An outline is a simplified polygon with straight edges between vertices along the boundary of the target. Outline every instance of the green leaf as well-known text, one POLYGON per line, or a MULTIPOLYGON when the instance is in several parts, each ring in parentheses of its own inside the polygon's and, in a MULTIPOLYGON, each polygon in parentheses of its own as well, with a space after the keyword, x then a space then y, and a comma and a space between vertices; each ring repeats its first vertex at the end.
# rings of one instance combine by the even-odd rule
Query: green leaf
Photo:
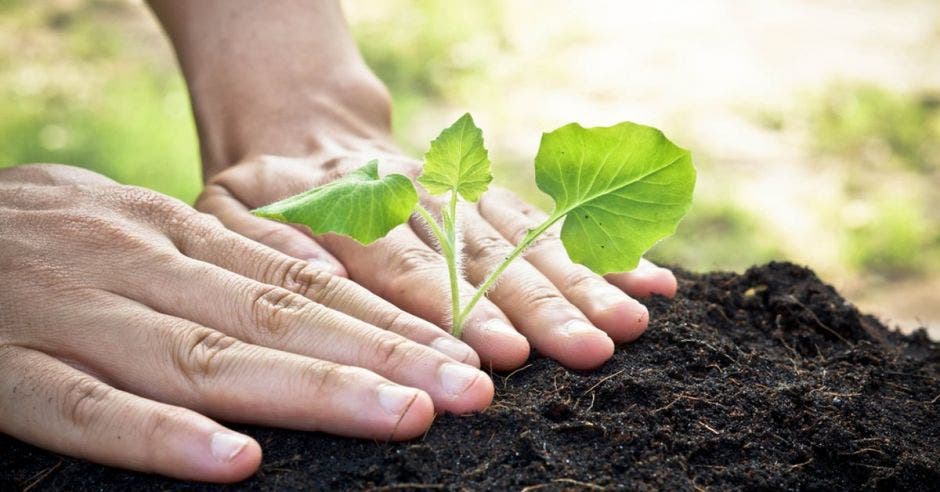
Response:
POLYGON ((600 274, 630 270, 636 267, 642 254, 658 241, 674 232, 680 220, 690 208, 696 175, 689 152, 673 144, 659 130, 646 126, 625 122, 609 127, 585 128, 573 122, 543 136, 535 163, 537 186, 556 201, 552 218, 564 217, 561 239, 571 259, 600 274))
POLYGON ((252 211, 255 215, 284 222, 305 224, 316 234, 333 232, 349 236, 361 243, 368 244, 384 236, 392 229, 408 220, 418 202, 417 192, 410 179, 400 174, 390 174, 380 179, 378 172, 378 160, 372 160, 363 167, 332 182, 252 211))
POLYGON ((423 172, 417 179, 431 194, 438 195, 451 191, 457 192, 467 201, 476 202, 486 190, 493 178, 487 151, 484 146, 482 132, 475 124, 470 114, 466 113, 452 125, 441 132, 439 136, 432 142, 429 150, 426 154, 423 172))

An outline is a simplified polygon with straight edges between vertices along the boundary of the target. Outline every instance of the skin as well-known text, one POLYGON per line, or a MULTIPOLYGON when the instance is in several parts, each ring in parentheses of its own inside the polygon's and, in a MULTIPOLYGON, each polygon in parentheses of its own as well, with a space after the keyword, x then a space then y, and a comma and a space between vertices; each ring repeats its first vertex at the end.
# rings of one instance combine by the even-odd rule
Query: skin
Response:
MULTIPOLYGON (((230 229, 295 257, 316 259, 405 310, 444 328, 450 326, 450 304, 446 266, 419 218, 367 247, 335 234, 311 237, 295 227, 254 218, 249 210, 328 182, 378 157, 381 173, 399 172, 414 177, 420 173, 420 163, 395 148, 391 131, 391 106, 387 90, 364 63, 350 35, 337 2, 293 0, 260 3, 247 0, 212 0, 196 2, 150 1, 173 42, 190 90, 201 140, 207 187, 195 207, 215 215, 230 229)), ((498 284, 475 309, 465 325, 464 340, 477 351, 485 367, 502 370, 518 367, 528 358, 530 346, 573 369, 596 368, 612 355, 615 343, 634 341, 647 327, 649 315, 645 307, 631 296, 674 295, 677 283, 671 272, 644 261, 636 271, 601 277, 569 260, 555 232, 537 243, 508 269, 498 284)), ((504 190, 488 193, 477 206, 462 207, 466 280, 462 288, 466 296, 502 260, 529 227, 538 224, 543 213, 504 190)), ((440 210, 441 200, 425 196, 421 201, 431 210, 440 210)))
POLYGON ((392 306, 352 282, 227 230, 217 219, 153 191, 121 185, 89 171, 61 165, 28 165, 0 171, 0 284, 11 287, 0 291, 0 431, 48 449, 102 463, 189 479, 225 482, 243 479, 255 471, 262 455, 258 443, 207 418, 339 434, 381 440, 414 438, 425 433, 437 410, 460 413, 484 409, 494 397, 492 380, 477 368, 480 360, 470 348, 431 324, 392 306))
MULTIPOLYGON (((425 433, 437 411, 466 412, 484 409, 493 398, 493 382, 477 368, 512 369, 524 363, 531 346, 575 369, 595 368, 611 356, 614 343, 635 340, 647 326, 648 312, 632 296, 675 293, 673 274, 646 261, 633 272, 600 277, 569 261, 555 233, 537 242, 468 318, 463 343, 440 329, 449 325, 446 267, 422 224, 415 221, 367 247, 339 236, 310 237, 301 229, 256 218, 248 210, 334 179, 378 156, 384 171, 418 175, 420 163, 402 154, 392 143, 388 92, 363 63, 334 1, 155 0, 150 3, 175 46, 193 98, 207 185, 195 209, 158 193, 119 184, 89 171, 58 165, 27 165, 0 171, 0 285, 17 287, 0 290, 0 432, 51 450, 110 465, 195 480, 226 482, 241 480, 256 470, 262 456, 259 444, 211 419, 319 431, 380 440, 413 438, 425 433)), ((462 211, 467 294, 543 214, 505 190, 496 190, 462 211)), ((426 208, 439 210, 438 200, 423 196, 426 208)))

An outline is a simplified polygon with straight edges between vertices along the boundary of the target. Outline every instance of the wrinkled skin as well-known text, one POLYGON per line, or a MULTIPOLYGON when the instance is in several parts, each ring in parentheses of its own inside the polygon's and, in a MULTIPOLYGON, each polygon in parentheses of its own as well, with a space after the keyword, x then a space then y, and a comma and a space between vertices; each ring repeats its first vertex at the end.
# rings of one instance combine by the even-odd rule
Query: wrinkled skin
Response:
MULTIPOLYGON (((382 171, 418 175, 420 165, 393 146, 389 94, 362 61, 335 1, 149 0, 177 51, 193 102, 207 186, 194 209, 157 193, 118 184, 94 173, 65 166, 31 165, 0 171, 0 349, 0 431, 39 446, 110 465, 205 481, 230 482, 250 476, 260 462, 260 447, 249 437, 232 432, 209 418, 380 439, 408 439, 423 434, 436 411, 467 412, 486 408, 493 396, 493 382, 477 368, 510 369, 522 365, 532 347, 575 369, 595 368, 610 357, 615 342, 633 341, 647 328, 648 312, 634 297, 676 292, 676 281, 670 272, 644 261, 636 271, 601 277, 570 261, 556 235, 549 234, 512 265, 466 321, 464 343, 448 335, 450 303, 445 265, 421 223, 414 221, 367 247, 338 236, 309 237, 302 229, 253 217, 249 210, 334 179, 376 157, 382 161, 382 171)), ((500 261, 525 230, 545 218, 543 213, 501 189, 460 210, 464 236, 465 295, 500 261)), ((439 210, 439 200, 422 197, 429 210, 439 210)))
MULTIPOLYGON (((445 264, 420 222, 395 229, 388 236, 366 247, 346 238, 328 235, 312 238, 295 227, 255 218, 248 211, 327 182, 378 158, 381 173, 400 172, 413 177, 420 173, 420 164, 394 146, 391 128, 391 101, 387 90, 366 65, 352 40, 337 2, 290 0, 260 3, 247 0, 206 0, 198 2, 150 1, 172 40, 191 93, 202 150, 206 188, 195 207, 218 216, 228 228, 295 257, 316 259, 407 311, 447 329, 450 323, 450 298, 445 264)), ((570 261, 558 239, 549 235, 509 268, 485 301, 480 302, 465 324, 464 340, 477 351, 485 367, 508 370, 524 363, 532 347, 570 367, 582 369, 597 367, 612 355, 615 342, 633 341, 648 325, 648 311, 630 295, 673 294, 677 284, 671 272, 645 262, 635 271, 603 278, 570 261)), ((525 229, 541 221, 544 214, 503 190, 486 194, 478 205, 460 210, 464 239, 465 293, 495 268, 525 229)), ((424 203, 433 212, 440 204, 424 196, 424 203)))
MULTIPOLYGON (((572 368, 587 369, 600 365, 612 355, 614 344, 636 340, 648 325, 647 308, 627 294, 644 295, 654 292, 670 295, 676 291, 672 274, 645 261, 639 270, 604 278, 569 260, 555 230, 536 242, 521 259, 516 260, 469 318, 462 338, 478 352, 485 367, 503 370, 517 368, 527 359, 530 346, 572 368)), ((450 326, 450 299, 446 263, 434 248, 435 240, 417 215, 409 225, 394 229, 388 236, 366 247, 339 235, 324 235, 314 240, 293 227, 252 217, 248 210, 330 181, 358 167, 377 151, 344 157, 285 158, 266 156, 248 160, 214 176, 196 206, 219 217, 230 229, 286 252, 340 263, 334 269, 348 274, 351 279, 409 312, 444 327, 450 326)), ((467 280, 460 285, 465 298, 470 296, 489 272, 496 268, 528 230, 542 222, 546 215, 505 190, 497 189, 484 195, 479 204, 468 204, 459 211, 465 241, 463 263, 467 280)), ((397 155, 386 155, 381 159, 383 172, 399 172, 413 177, 420 173, 420 163, 397 155)), ((440 209, 441 199, 424 195, 421 200, 434 212, 440 209)))
POLYGON ((335 433, 382 440, 415 438, 425 432, 437 411, 466 412, 485 408, 493 398, 493 382, 476 367, 480 361, 470 348, 424 320, 403 312, 354 283, 231 232, 214 219, 178 201, 144 189, 120 185, 91 172, 66 166, 32 165, 0 171, 0 286, 0 418, 0 431, 43 447, 113 465, 199 480, 234 481, 253 473, 261 459, 258 443, 207 418, 335 433))

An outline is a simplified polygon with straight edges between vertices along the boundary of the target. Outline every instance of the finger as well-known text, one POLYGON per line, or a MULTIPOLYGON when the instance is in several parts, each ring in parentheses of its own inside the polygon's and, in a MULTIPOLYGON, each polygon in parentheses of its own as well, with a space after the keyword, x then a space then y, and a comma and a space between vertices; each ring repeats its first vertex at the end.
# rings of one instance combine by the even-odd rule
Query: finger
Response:
MULTIPOLYGON (((479 367, 479 357, 471 348, 434 325, 413 315, 404 312, 355 283, 323 271, 306 262, 290 258, 224 229, 204 217, 195 216, 183 226, 167 231, 183 254, 266 284, 283 287, 326 306, 433 348, 459 361, 479 367)), ((177 279, 184 284, 192 284, 192 278, 177 279)), ((130 282, 129 289, 136 285, 130 282)))
POLYGON ((676 294, 678 286, 675 275, 668 269, 660 267, 645 259, 641 259, 637 268, 629 272, 609 274, 605 276, 608 281, 622 289, 632 296, 641 297, 648 297, 652 295, 660 295, 672 297, 676 294))
MULTIPOLYGON (((571 261, 557 235, 549 232, 531 246, 524 257, 541 272, 597 326, 605 331, 617 342, 629 342, 639 337, 647 328, 649 316, 647 308, 604 279, 587 268, 571 261)), ((536 227, 547 219, 545 214, 520 200, 510 193, 500 190, 495 190, 482 198, 479 205, 480 214, 506 238, 514 244, 522 240, 531 228, 536 227)))
MULTIPOLYGON (((451 322, 448 273, 442 257, 420 240, 410 228, 395 228, 384 238, 368 246, 363 246, 350 239, 334 235, 323 235, 318 240, 345 264, 351 279, 403 309, 440 326, 450 326, 451 322)), ((465 322, 462 339, 477 351, 484 367, 502 370, 519 367, 529 357, 528 341, 514 329, 500 309, 487 299, 482 299, 465 322)), ((462 279, 459 283, 463 297, 470 297, 475 288, 462 279)))
MULTIPOLYGON (((135 299, 161 312, 209 326, 245 342, 342 364, 366 368, 401 384, 419 388, 428 392, 439 410, 461 413, 480 410, 488 406, 493 397, 493 384, 487 375, 474 367, 459 363, 438 351, 319 304, 286 289, 255 281, 210 264, 189 259, 183 259, 164 266, 156 266, 148 273, 154 280, 176 287, 171 289, 150 289, 134 292, 135 299), (199 291, 204 302, 192 302, 193 291, 199 291)), ((307 283, 309 290, 327 290, 337 277, 308 270, 306 274, 301 271, 298 281, 307 283)), ((295 264, 302 265, 298 260, 287 260, 295 264)))
POLYGON ((352 281, 312 271, 309 267, 295 265, 287 268, 283 278, 284 284, 292 286, 291 291, 303 293, 306 297, 380 328, 402 335, 411 340, 428 346, 456 360, 480 368, 480 358, 471 347, 434 324, 400 309, 352 281))
POLYGON ((5 345, 0 348, 0 431, 32 444, 61 453, 112 466, 162 474, 182 479, 218 482, 234 482, 248 477, 257 469, 261 458, 260 446, 250 437, 232 431, 193 411, 148 400, 117 390, 47 355, 29 349, 5 345))
MULTIPOLYGON (((329 234, 317 237, 317 241, 336 257, 346 268, 352 280, 407 311, 440 326, 449 326, 451 320, 447 270, 440 256, 426 245, 407 228, 396 228, 385 238, 365 247, 351 239, 329 234)), ((251 165, 239 165, 217 176, 219 182, 224 180, 227 188, 235 198, 249 206, 259 206, 271 200, 261 200, 257 190, 265 190, 266 196, 285 197, 323 183, 337 176, 342 164, 336 161, 336 167, 327 172, 317 171, 293 159, 268 158, 251 165)), ((529 352, 528 342, 512 328, 504 314, 490 302, 483 300, 465 323, 463 338, 480 356, 483 365, 497 369, 508 369, 518 367, 527 359, 529 352)), ((402 172, 402 168, 395 162, 383 162, 383 171, 402 172)), ((473 286, 461 281, 462 290, 470 293, 473 286)))
MULTIPOLYGON (((480 203, 481 214, 497 228, 503 235, 511 240, 524 236, 527 229, 542 223, 546 217, 544 213, 506 190, 497 188, 484 196, 480 203)), ((644 297, 654 294, 673 297, 677 289, 676 278, 669 269, 659 267, 642 258, 637 268, 633 271, 606 275, 605 279, 624 290, 629 296, 644 297)), ((542 263, 547 267, 554 263, 549 260, 541 261, 544 256, 555 256, 560 260, 563 253, 566 263, 571 264, 563 247, 557 237, 548 241, 538 241, 537 246, 547 245, 549 251, 555 251, 552 255, 539 253, 526 258, 533 262, 540 262, 539 269, 545 271, 540 264, 542 263)))
MULTIPOLYGON (((580 310, 570 303, 554 285, 534 267, 523 259, 517 259, 508 266, 498 281, 488 294, 489 298, 504 311, 520 332, 524 334, 538 351, 552 357, 568 367, 579 369, 587 369, 599 366, 613 354, 614 342, 602 331, 592 325, 580 310)), ((509 256, 514 247, 472 209, 461 210, 466 271, 472 283, 479 285, 509 256)))
POLYGON ((41 340, 53 356, 76 361, 121 389, 159 401, 185 407, 228 421, 326 432, 355 437, 378 439, 409 439, 424 433, 432 421, 434 413, 432 401, 424 391, 396 384, 366 369, 338 364, 246 343, 205 326, 154 311, 126 298, 103 292, 95 295, 96 313, 74 313, 65 321, 69 330, 94 325, 100 336, 94 340, 79 338, 65 341, 61 334, 46 336, 41 340))
POLYGON ((345 269, 334 257, 304 232, 290 225, 260 218, 251 214, 248 208, 230 194, 223 186, 216 184, 208 184, 196 203, 197 209, 215 216, 229 229, 290 256, 308 261, 316 268, 340 276, 347 276, 345 269))

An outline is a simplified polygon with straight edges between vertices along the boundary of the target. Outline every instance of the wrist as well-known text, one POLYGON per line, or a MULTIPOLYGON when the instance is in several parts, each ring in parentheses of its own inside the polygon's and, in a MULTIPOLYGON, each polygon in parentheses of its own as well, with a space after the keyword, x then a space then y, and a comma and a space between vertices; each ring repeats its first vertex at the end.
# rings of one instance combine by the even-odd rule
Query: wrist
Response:
POLYGON ((148 0, 173 43, 189 88, 199 133, 205 176, 211 176, 253 154, 272 154, 290 156, 308 155, 325 148, 380 144, 390 145, 390 105, 387 91, 365 64, 349 32, 337 1, 297 2, 256 2, 249 0, 205 0, 186 2, 167 0, 148 0))
POLYGON ((394 152, 391 133, 391 104, 389 95, 383 84, 364 65, 360 70, 350 70, 328 77, 318 76, 316 81, 307 81, 302 77, 283 79, 276 87, 252 88, 249 93, 231 85, 219 88, 210 80, 203 84, 196 81, 191 82, 193 107, 199 133, 205 177, 209 177, 251 155, 270 154, 285 156, 307 156, 315 154, 339 154, 358 151, 373 151, 394 152))

